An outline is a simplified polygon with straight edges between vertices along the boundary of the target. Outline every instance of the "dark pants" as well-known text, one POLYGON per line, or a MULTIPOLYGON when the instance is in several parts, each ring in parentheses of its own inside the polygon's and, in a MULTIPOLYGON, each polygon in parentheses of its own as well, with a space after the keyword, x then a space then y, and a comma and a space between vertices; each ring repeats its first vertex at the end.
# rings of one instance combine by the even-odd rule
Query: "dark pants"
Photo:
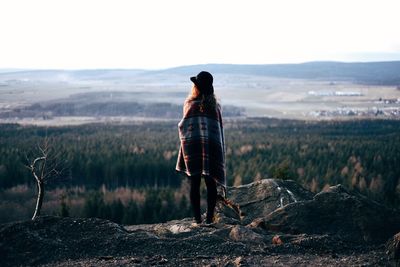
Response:
MULTIPOLYGON (((197 175, 195 176, 191 176, 189 180, 191 185, 190 192, 190 198, 194 216, 196 222, 201 222, 200 196, 201 175, 197 175)), ((207 189, 207 223, 211 223, 213 220, 215 207, 216 205, 217 191, 216 184, 215 180, 208 176, 204 176, 205 181, 207 189)))

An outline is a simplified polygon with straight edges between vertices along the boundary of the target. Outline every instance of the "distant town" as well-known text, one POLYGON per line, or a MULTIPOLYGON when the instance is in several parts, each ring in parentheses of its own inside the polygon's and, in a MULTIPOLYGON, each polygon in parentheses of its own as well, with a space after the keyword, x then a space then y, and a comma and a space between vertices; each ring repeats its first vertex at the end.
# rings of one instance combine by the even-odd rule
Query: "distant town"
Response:
POLYGON ((310 95, 317 96, 360 96, 364 95, 360 92, 350 91, 308 91, 309 96, 310 95))
POLYGON ((380 99, 373 102, 375 104, 382 105, 386 105, 390 104, 392 106, 378 107, 374 106, 369 108, 364 108, 344 107, 340 107, 333 110, 323 110, 313 111, 307 114, 310 116, 317 117, 371 117, 394 118, 400 118, 400 98, 394 99, 384 99, 380 98, 380 99))

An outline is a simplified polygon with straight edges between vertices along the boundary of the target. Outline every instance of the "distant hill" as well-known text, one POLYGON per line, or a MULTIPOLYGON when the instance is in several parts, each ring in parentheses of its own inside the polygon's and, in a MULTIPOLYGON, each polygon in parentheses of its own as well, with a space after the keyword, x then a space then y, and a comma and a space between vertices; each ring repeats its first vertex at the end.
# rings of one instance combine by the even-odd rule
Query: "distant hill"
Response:
POLYGON ((352 63, 336 62, 311 62, 296 64, 276 64, 254 65, 222 64, 209 64, 185 66, 160 70, 115 69, 71 70, 0 70, 0 77, 12 79, 12 78, 43 79, 60 76, 65 77, 65 75, 76 80, 94 80, 98 79, 107 80, 136 80, 144 77, 148 79, 152 75, 163 75, 188 76, 193 75, 202 70, 207 70, 215 74, 227 74, 256 75, 272 77, 322 80, 335 81, 349 81, 362 84, 381 85, 400 85, 400 61, 388 61, 384 62, 356 62, 352 63))
POLYGON ((202 70, 207 70, 213 73, 238 74, 257 75, 275 77, 308 79, 331 80, 345 80, 363 84, 382 85, 400 85, 400 61, 389 61, 385 62, 346 63, 340 62, 312 62, 297 64, 278 64, 256 65, 212 64, 185 66, 163 70, 163 72, 191 75, 202 70))

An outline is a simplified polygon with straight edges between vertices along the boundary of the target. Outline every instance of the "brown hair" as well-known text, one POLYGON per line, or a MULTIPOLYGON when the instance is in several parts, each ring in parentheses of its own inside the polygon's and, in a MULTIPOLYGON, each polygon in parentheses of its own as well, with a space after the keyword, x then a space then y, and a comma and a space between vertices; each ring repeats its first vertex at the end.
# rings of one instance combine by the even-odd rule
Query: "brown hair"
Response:
POLYGON ((206 110, 215 109, 217 102, 216 98, 214 94, 206 95, 202 94, 195 84, 194 83, 191 92, 188 97, 188 100, 201 100, 200 107, 200 111, 203 112, 206 110))

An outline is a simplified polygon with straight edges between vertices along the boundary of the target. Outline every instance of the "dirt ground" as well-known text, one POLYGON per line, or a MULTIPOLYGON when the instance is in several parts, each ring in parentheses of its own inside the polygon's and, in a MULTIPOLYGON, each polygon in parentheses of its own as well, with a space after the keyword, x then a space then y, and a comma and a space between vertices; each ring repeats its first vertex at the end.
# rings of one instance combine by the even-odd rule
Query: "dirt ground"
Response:
POLYGON ((48 216, 33 222, 28 221, 1 225, 0 234, 0 253, 2 260, 2 266, 390 266, 391 263, 385 253, 385 247, 382 243, 374 245, 345 243, 335 237, 325 236, 309 236, 305 235, 291 236, 296 242, 273 244, 272 239, 276 234, 249 230, 245 228, 227 224, 217 224, 211 227, 192 227, 190 218, 161 224, 128 226, 124 227, 104 220, 94 219, 63 218, 48 216), (235 226, 237 235, 232 235, 235 226))

